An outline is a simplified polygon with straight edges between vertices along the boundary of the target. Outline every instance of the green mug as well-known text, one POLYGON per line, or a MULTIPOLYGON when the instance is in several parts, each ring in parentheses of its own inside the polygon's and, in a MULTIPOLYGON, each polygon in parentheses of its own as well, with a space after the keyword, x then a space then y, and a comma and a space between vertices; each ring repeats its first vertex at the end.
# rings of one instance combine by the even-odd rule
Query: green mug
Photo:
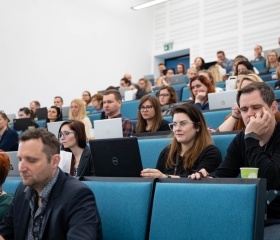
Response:
POLYGON ((240 168, 241 177, 244 178, 258 178, 258 168, 257 168, 244 167, 240 168))

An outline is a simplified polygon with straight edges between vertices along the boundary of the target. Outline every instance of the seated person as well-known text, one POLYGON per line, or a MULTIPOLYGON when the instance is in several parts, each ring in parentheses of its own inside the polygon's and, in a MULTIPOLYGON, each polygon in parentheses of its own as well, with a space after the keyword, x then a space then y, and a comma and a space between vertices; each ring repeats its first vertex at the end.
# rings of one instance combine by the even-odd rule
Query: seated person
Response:
POLYGON ((138 114, 138 118, 136 127, 135 132, 137 133, 148 132, 167 131, 169 130, 168 121, 164 120, 161 113, 161 107, 159 101, 156 96, 150 95, 146 95, 141 98, 141 99, 139 103, 138 114))
POLYGON ((215 92, 215 88, 211 81, 205 77, 201 75, 200 76, 190 79, 190 89, 191 93, 192 101, 200 110, 209 110, 208 93, 213 93, 215 92))
POLYGON ((21 118, 30 118, 32 125, 30 126, 35 126, 33 127, 37 128, 40 126, 35 122, 34 118, 34 114, 33 111, 26 107, 22 107, 24 108, 20 108, 18 112, 18 117, 21 118))
POLYGON ((18 149, 18 133, 12 129, 11 128, 10 129, 8 124, 10 120, 9 119, 5 113, 4 111, 0 111, 0 151, 17 151, 18 149))
POLYGON ((136 94, 136 99, 141 99, 143 96, 152 92, 152 89, 151 84, 149 80, 145 78, 141 78, 140 80, 139 78, 138 84, 139 88, 136 94))
POLYGON ((215 82, 222 82, 223 80, 223 75, 222 75, 220 70, 221 66, 217 64, 214 65, 208 68, 208 70, 212 75, 215 82))
POLYGON ((123 78, 120 80, 120 87, 129 87, 131 85, 131 81, 127 80, 129 79, 123 78))
POLYGON ((69 120, 62 123, 60 127, 59 132, 60 140, 62 145, 61 150, 73 153, 72 154, 72 157, 70 173, 71 175, 76 177, 87 176, 93 176, 94 174, 93 161, 89 146, 87 145, 87 141, 86 137, 84 124, 80 121, 74 120, 69 120))
POLYGON ((47 123, 53 122, 62 121, 62 117, 61 110, 60 108, 55 106, 51 106, 48 110, 48 115, 45 126, 43 127, 47 127, 47 123))
POLYGON ((278 65, 276 69, 276 79, 279 79, 275 84, 274 88, 277 89, 279 89, 280 87, 280 56, 278 59, 278 65))
POLYGON ((85 106, 88 107, 92 107, 91 99, 91 95, 89 91, 83 91, 82 95, 82 99, 85 103, 85 106))
POLYGON ((173 68, 168 68, 170 69, 165 70, 164 69, 165 73, 163 76, 159 76, 155 81, 155 86, 158 87, 166 86, 170 86, 171 84, 170 78, 175 74, 175 72, 173 68))
POLYGON ((207 78, 215 87, 215 92, 222 92, 223 90, 223 88, 217 87, 216 86, 216 82, 212 74, 209 70, 202 70, 200 71, 199 71, 198 75, 201 75, 207 78))
MULTIPOLYGON (((259 178, 266 178, 267 182, 267 190, 280 190, 280 141, 280 123, 276 121, 275 114, 278 110, 278 107, 273 90, 270 86, 262 82, 254 82, 240 89, 237 94, 237 102, 240 109, 242 119, 245 124, 245 129, 236 135, 229 146, 225 158, 220 165, 215 171, 209 171, 202 169, 197 173, 190 175, 191 179, 200 179, 206 177, 235 178, 240 174, 240 167, 248 167, 259 168, 258 175, 259 178)), ((269 204, 267 209, 268 218, 280 218, 280 197, 279 197, 269 204)))
POLYGON ((91 99, 92 103, 92 105, 94 108, 95 109, 94 112, 99 112, 103 110, 103 95, 99 93, 95 94, 94 94, 91 99))
POLYGON ((198 73, 197 69, 193 67, 192 67, 187 70, 187 74, 186 74, 189 80, 189 83, 186 85, 189 86, 190 80, 191 79, 195 77, 197 77, 198 73))
POLYGON ((211 171, 215 170, 221 162, 221 154, 218 148, 213 145, 213 141, 209 132, 206 126, 206 123, 201 111, 192 104, 188 103, 174 107, 173 112, 173 123, 168 124, 173 132, 173 139, 170 145, 163 149, 159 156, 156 169, 143 169, 140 175, 144 177, 165 178, 169 177, 174 178, 183 177, 187 177, 191 174, 199 171, 205 168, 211 171))
POLYGON ((238 62, 236 66, 236 71, 238 75, 241 71, 245 70, 249 70, 253 72, 254 74, 255 72, 253 65, 249 62, 247 61, 242 61, 238 62))
POLYGON ((58 107, 61 108, 63 107, 63 98, 60 96, 55 96, 54 99, 54 104, 53 105, 58 107))
POLYGON ((158 97, 161 107, 161 111, 163 116, 166 115, 170 115, 172 110, 173 106, 175 106, 178 99, 178 98, 177 94, 173 87, 168 86, 164 86, 160 88, 158 92, 158 97))
POLYGON ((238 75, 237 68, 237 64, 242 61, 247 61, 247 62, 249 61, 245 56, 241 55, 237 55, 233 61, 232 72, 231 71, 232 75, 232 76, 236 76, 238 75))
POLYGON ((238 73, 235 85, 235 89, 239 89, 239 85, 243 78, 247 76, 249 74, 254 74, 254 72, 249 70, 243 70, 239 73, 238 73))
POLYGON ((105 92, 103 96, 103 102, 104 118, 101 115, 101 119, 121 118, 122 118, 122 122, 123 136, 126 137, 130 137, 132 134, 134 129, 133 125, 130 120, 122 116, 120 111, 122 104, 122 99, 121 95, 119 91, 114 89, 110 89, 105 92))
POLYGON ((278 56, 279 58, 277 51, 273 50, 272 50, 268 52, 266 59, 266 67, 268 70, 271 69, 276 69, 278 65, 278 56))
POLYGON ((197 71, 200 71, 204 69, 205 61, 202 57, 196 57, 193 64, 191 65, 194 69, 195 67, 197 71))
POLYGON ((35 100, 33 101, 31 101, 30 104, 29 109, 32 110, 33 114, 34 114, 34 118, 35 118, 36 112, 41 106, 40 102, 35 100))
MULTIPOLYGON (((245 127, 245 125, 242 118, 241 117, 241 113, 239 108, 237 104, 235 104, 232 109, 232 113, 227 116, 224 122, 220 125, 216 131, 217 132, 234 131, 239 130, 243 130, 245 127)), ((248 85, 253 82, 263 82, 261 78, 258 75, 254 74, 248 74, 242 79, 238 87, 238 90, 248 85)), ((279 122, 280 120, 280 115, 279 111, 276 111, 275 116, 276 121, 279 122)))
POLYGON ((181 74, 185 75, 186 73, 186 69, 184 63, 181 62, 177 64, 177 69, 176 74, 181 74))
POLYGON ((0 152, 0 220, 1 222, 10 205, 13 199, 13 195, 9 194, 8 194, 3 190, 2 186, 5 181, 7 176, 10 169, 10 162, 9 157, 6 153, 2 152, 0 152))

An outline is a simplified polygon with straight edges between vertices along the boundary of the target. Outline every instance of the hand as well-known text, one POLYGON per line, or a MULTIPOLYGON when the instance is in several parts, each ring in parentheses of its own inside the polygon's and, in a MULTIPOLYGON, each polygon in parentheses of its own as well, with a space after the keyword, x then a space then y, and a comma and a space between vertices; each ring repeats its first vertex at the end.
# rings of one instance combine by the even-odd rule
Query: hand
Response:
POLYGON ((252 132, 256 133, 259 136, 263 135, 267 132, 271 125, 274 120, 275 122, 275 117, 271 115, 269 111, 263 107, 262 110, 262 112, 258 112, 253 116, 251 116, 245 130, 245 135, 252 132))
POLYGON ((168 177, 157 169, 153 169, 147 168, 148 169, 143 169, 140 174, 141 177, 152 178, 164 178, 168 177))
POLYGON ((236 118, 240 118, 241 116, 241 114, 238 106, 236 102, 235 104, 232 108, 232 116, 236 118))
POLYGON ((219 59, 217 59, 217 64, 221 65, 222 63, 223 62, 219 59))
POLYGON ((206 101, 206 97, 207 93, 205 92, 197 92, 199 93, 195 96, 195 100, 200 102, 204 102, 205 99, 206 101))
POLYGON ((208 172, 203 168, 204 169, 200 169, 199 171, 188 176, 188 178, 190 178, 194 180, 197 180, 195 179, 199 180, 203 178, 213 178, 208 176, 208 172))

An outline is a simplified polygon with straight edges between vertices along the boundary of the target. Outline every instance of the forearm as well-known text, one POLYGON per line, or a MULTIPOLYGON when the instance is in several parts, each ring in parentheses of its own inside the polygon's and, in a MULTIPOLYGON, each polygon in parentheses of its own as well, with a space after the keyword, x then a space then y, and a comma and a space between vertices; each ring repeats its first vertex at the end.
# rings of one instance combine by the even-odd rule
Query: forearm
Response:
POLYGON ((240 120, 236 118, 231 115, 228 119, 227 119, 218 127, 219 131, 219 132, 232 131, 233 131, 236 123, 236 121, 240 120))

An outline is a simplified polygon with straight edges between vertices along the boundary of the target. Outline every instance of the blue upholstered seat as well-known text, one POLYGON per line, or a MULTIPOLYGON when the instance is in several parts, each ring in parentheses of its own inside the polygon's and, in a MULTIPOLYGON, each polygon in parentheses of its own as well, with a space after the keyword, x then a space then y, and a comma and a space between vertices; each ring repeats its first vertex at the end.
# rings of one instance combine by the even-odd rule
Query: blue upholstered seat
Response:
POLYGON ((182 94, 181 101, 184 101, 189 99, 190 97, 191 96, 189 87, 184 87, 182 90, 182 94))
POLYGON ((92 125, 94 129, 94 121, 96 120, 100 120, 101 118, 101 112, 96 113, 88 114, 87 116, 90 120, 92 124, 92 125))
POLYGON ((7 178, 3 185, 3 190, 8 193, 11 194, 15 194, 16 191, 18 187, 21 182, 21 180, 19 179, 11 179, 7 178))
POLYGON ((237 135, 233 133, 231 134, 222 134, 212 135, 212 138, 214 142, 214 145, 218 147, 221 152, 222 156, 222 161, 225 158, 227 151, 229 145, 233 139, 233 138, 237 135))
POLYGON ((125 240, 132 240, 145 239, 147 234, 149 219, 149 214, 151 202, 153 183, 153 179, 135 178, 91 178, 93 181, 84 181, 85 184, 88 185, 95 195, 97 205, 101 219, 104 239, 125 240))
POLYGON ((199 181, 189 180, 191 179, 169 180, 166 179, 156 183, 151 220, 149 240, 168 239, 174 239, 178 240, 193 239, 233 240, 240 239, 262 239, 264 226, 265 192, 265 179, 206 179, 199 181))
POLYGON ((124 102, 122 103, 121 112, 122 116, 128 118, 137 118, 138 111, 138 107, 140 100, 133 100, 135 101, 130 101, 124 102))
POLYGON ((226 116, 231 113, 231 109, 225 109, 223 110, 207 111, 203 112, 204 117, 206 121, 207 126, 213 128, 213 129, 217 129, 224 121, 226 116))

